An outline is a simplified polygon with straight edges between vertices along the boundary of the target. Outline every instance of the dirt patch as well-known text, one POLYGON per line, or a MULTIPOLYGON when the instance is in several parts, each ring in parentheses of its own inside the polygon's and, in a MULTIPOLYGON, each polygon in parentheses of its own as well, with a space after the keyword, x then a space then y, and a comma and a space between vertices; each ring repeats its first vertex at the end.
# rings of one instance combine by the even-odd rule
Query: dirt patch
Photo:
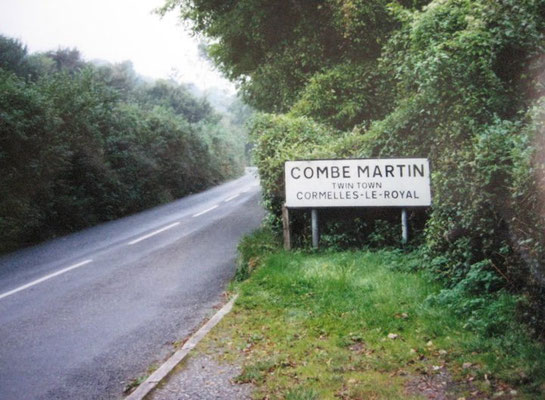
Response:
POLYGON ((459 394, 460 390, 446 369, 442 367, 434 371, 423 371, 421 375, 410 379, 406 385, 406 392, 410 395, 419 395, 431 400, 449 400, 453 399, 456 400, 460 398, 459 394))

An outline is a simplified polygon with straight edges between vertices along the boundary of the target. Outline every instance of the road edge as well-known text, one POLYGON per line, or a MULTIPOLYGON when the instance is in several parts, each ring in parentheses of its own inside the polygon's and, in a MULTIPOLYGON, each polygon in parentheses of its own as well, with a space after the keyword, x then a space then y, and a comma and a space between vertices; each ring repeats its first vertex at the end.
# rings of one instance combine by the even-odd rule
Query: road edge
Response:
POLYGON ((170 373, 189 353, 231 310, 239 294, 237 294, 226 304, 194 334, 185 343, 180 350, 176 351, 173 355, 142 383, 138 387, 135 391, 125 398, 125 400, 142 400, 166 378, 170 373))

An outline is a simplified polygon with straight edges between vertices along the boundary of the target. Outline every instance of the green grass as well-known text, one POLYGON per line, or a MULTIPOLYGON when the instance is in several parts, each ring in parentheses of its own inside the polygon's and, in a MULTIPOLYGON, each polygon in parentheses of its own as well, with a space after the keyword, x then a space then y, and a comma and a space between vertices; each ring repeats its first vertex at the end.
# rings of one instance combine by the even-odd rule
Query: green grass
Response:
POLYGON ((430 300, 441 290, 420 272, 412 272, 420 261, 419 253, 405 254, 398 251, 356 252, 307 254, 299 252, 269 251, 259 258, 259 264, 248 280, 234 285, 240 296, 233 311, 205 341, 205 347, 214 352, 221 348, 223 358, 243 363, 244 369, 236 381, 254 383, 257 387, 255 398, 286 399, 401 399, 420 398, 417 393, 409 393, 407 389, 411 381, 444 373, 452 380, 448 390, 453 397, 487 398, 502 392, 506 397, 527 398, 539 398, 545 379, 545 352, 542 345, 533 342, 517 329, 486 337, 468 328, 467 319, 447 306, 430 300))

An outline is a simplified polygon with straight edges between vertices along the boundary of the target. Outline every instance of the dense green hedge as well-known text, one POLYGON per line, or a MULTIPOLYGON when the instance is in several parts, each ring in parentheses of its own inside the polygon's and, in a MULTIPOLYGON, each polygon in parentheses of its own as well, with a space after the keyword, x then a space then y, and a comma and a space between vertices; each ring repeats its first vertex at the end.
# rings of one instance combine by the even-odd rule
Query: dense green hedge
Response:
POLYGON ((83 62, 76 51, 61 50, 48 54, 28 55, 25 48, 16 40, 0 36, 0 138, 0 253, 135 212, 183 196, 242 173, 245 141, 241 130, 213 110, 208 102, 197 99, 184 87, 173 82, 161 81, 150 83, 139 81, 130 64, 97 67, 83 62))
POLYGON ((432 182, 434 205, 430 210, 424 236, 428 257, 427 267, 452 290, 468 290, 484 294, 509 289, 529 294, 535 307, 529 318, 536 322, 543 321, 543 304, 545 300, 545 157, 543 121, 543 78, 545 2, 536 0, 518 1, 511 0, 489 1, 442 0, 432 2, 420 10, 391 5, 390 10, 400 24, 392 33, 375 62, 351 68, 344 64, 312 76, 288 116, 262 115, 255 123, 252 134, 258 144, 255 153, 269 209, 278 217, 282 191, 281 169, 284 160, 326 157, 429 157, 433 166, 432 182), (387 101, 382 96, 370 105, 369 101, 377 93, 385 93, 387 101), (374 71, 364 72, 368 65, 374 65, 374 71), (307 117, 323 123, 318 125, 307 117), (345 129, 340 134, 335 128, 345 129))

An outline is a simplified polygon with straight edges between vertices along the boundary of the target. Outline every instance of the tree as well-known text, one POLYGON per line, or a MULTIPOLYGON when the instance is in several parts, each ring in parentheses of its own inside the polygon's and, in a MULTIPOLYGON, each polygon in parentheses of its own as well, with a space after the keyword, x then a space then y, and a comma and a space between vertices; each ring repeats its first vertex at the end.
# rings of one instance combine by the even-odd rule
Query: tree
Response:
POLYGON ((65 72, 74 73, 80 70, 85 66, 85 62, 82 60, 80 52, 76 48, 70 49, 66 48, 62 49, 60 48, 55 51, 50 51, 46 53, 46 56, 53 60, 55 64, 56 71, 61 72, 65 72))
MULTIPOLYGON (((356 0, 292 1, 234 0, 220 3, 214 0, 167 0, 161 12, 177 10, 183 20, 188 20, 195 31, 214 39, 209 51, 219 68, 231 79, 239 81, 246 101, 259 110, 280 112, 287 111, 296 100, 298 95, 313 75, 341 63, 376 59, 380 54, 382 44, 398 24, 388 11, 389 0, 356 0)), ((421 1, 404 1, 413 7, 417 7, 427 2, 421 1)))
POLYGON ((204 99, 197 99, 183 86, 172 81, 158 80, 152 84, 143 86, 140 88, 137 101, 146 106, 159 106, 171 108, 174 113, 183 116, 188 122, 195 123, 207 119, 214 118, 214 113, 210 104, 204 99))
POLYGON ((0 68, 14 73, 20 76, 24 77, 28 72, 26 67, 27 47, 18 40, 10 38, 0 35, 0 68))
POLYGON ((53 108, 47 98, 31 84, 17 77, 12 73, 0 69, 0 139, 0 251, 11 248, 20 244, 25 244, 35 239, 36 233, 42 225, 44 220, 43 209, 38 200, 43 194, 50 191, 53 178, 62 167, 66 155, 63 142, 55 134, 59 126, 53 108))
POLYGON ((106 84, 117 91, 124 100, 130 100, 139 86, 143 84, 142 80, 137 76, 131 61, 125 61, 117 64, 109 64, 97 67, 99 74, 106 84))
POLYGON ((256 143, 256 153, 267 206, 279 218, 283 182, 280 168, 288 158, 345 157, 429 157, 433 166, 434 207, 430 210, 424 236, 430 270, 450 287, 482 293, 507 287, 534 293, 535 315, 544 325, 545 247, 543 201, 543 105, 545 96, 542 71, 545 49, 545 0, 460 0, 408 1, 354 0, 291 1, 235 0, 218 2, 214 0, 167 0, 162 12, 176 9, 195 31, 211 38, 210 55, 227 75, 240 83, 246 100, 260 110, 286 114, 278 116, 264 115, 255 120, 252 129, 256 143))
POLYGON ((244 149, 239 144, 238 131, 227 125, 206 100, 194 97, 186 87, 170 81, 147 83, 136 75, 130 62, 99 67, 86 63, 76 49, 28 55, 25 47, 19 41, 0 37, 0 126, 0 252, 6 251, 141 210, 199 190, 242 172, 244 149))

